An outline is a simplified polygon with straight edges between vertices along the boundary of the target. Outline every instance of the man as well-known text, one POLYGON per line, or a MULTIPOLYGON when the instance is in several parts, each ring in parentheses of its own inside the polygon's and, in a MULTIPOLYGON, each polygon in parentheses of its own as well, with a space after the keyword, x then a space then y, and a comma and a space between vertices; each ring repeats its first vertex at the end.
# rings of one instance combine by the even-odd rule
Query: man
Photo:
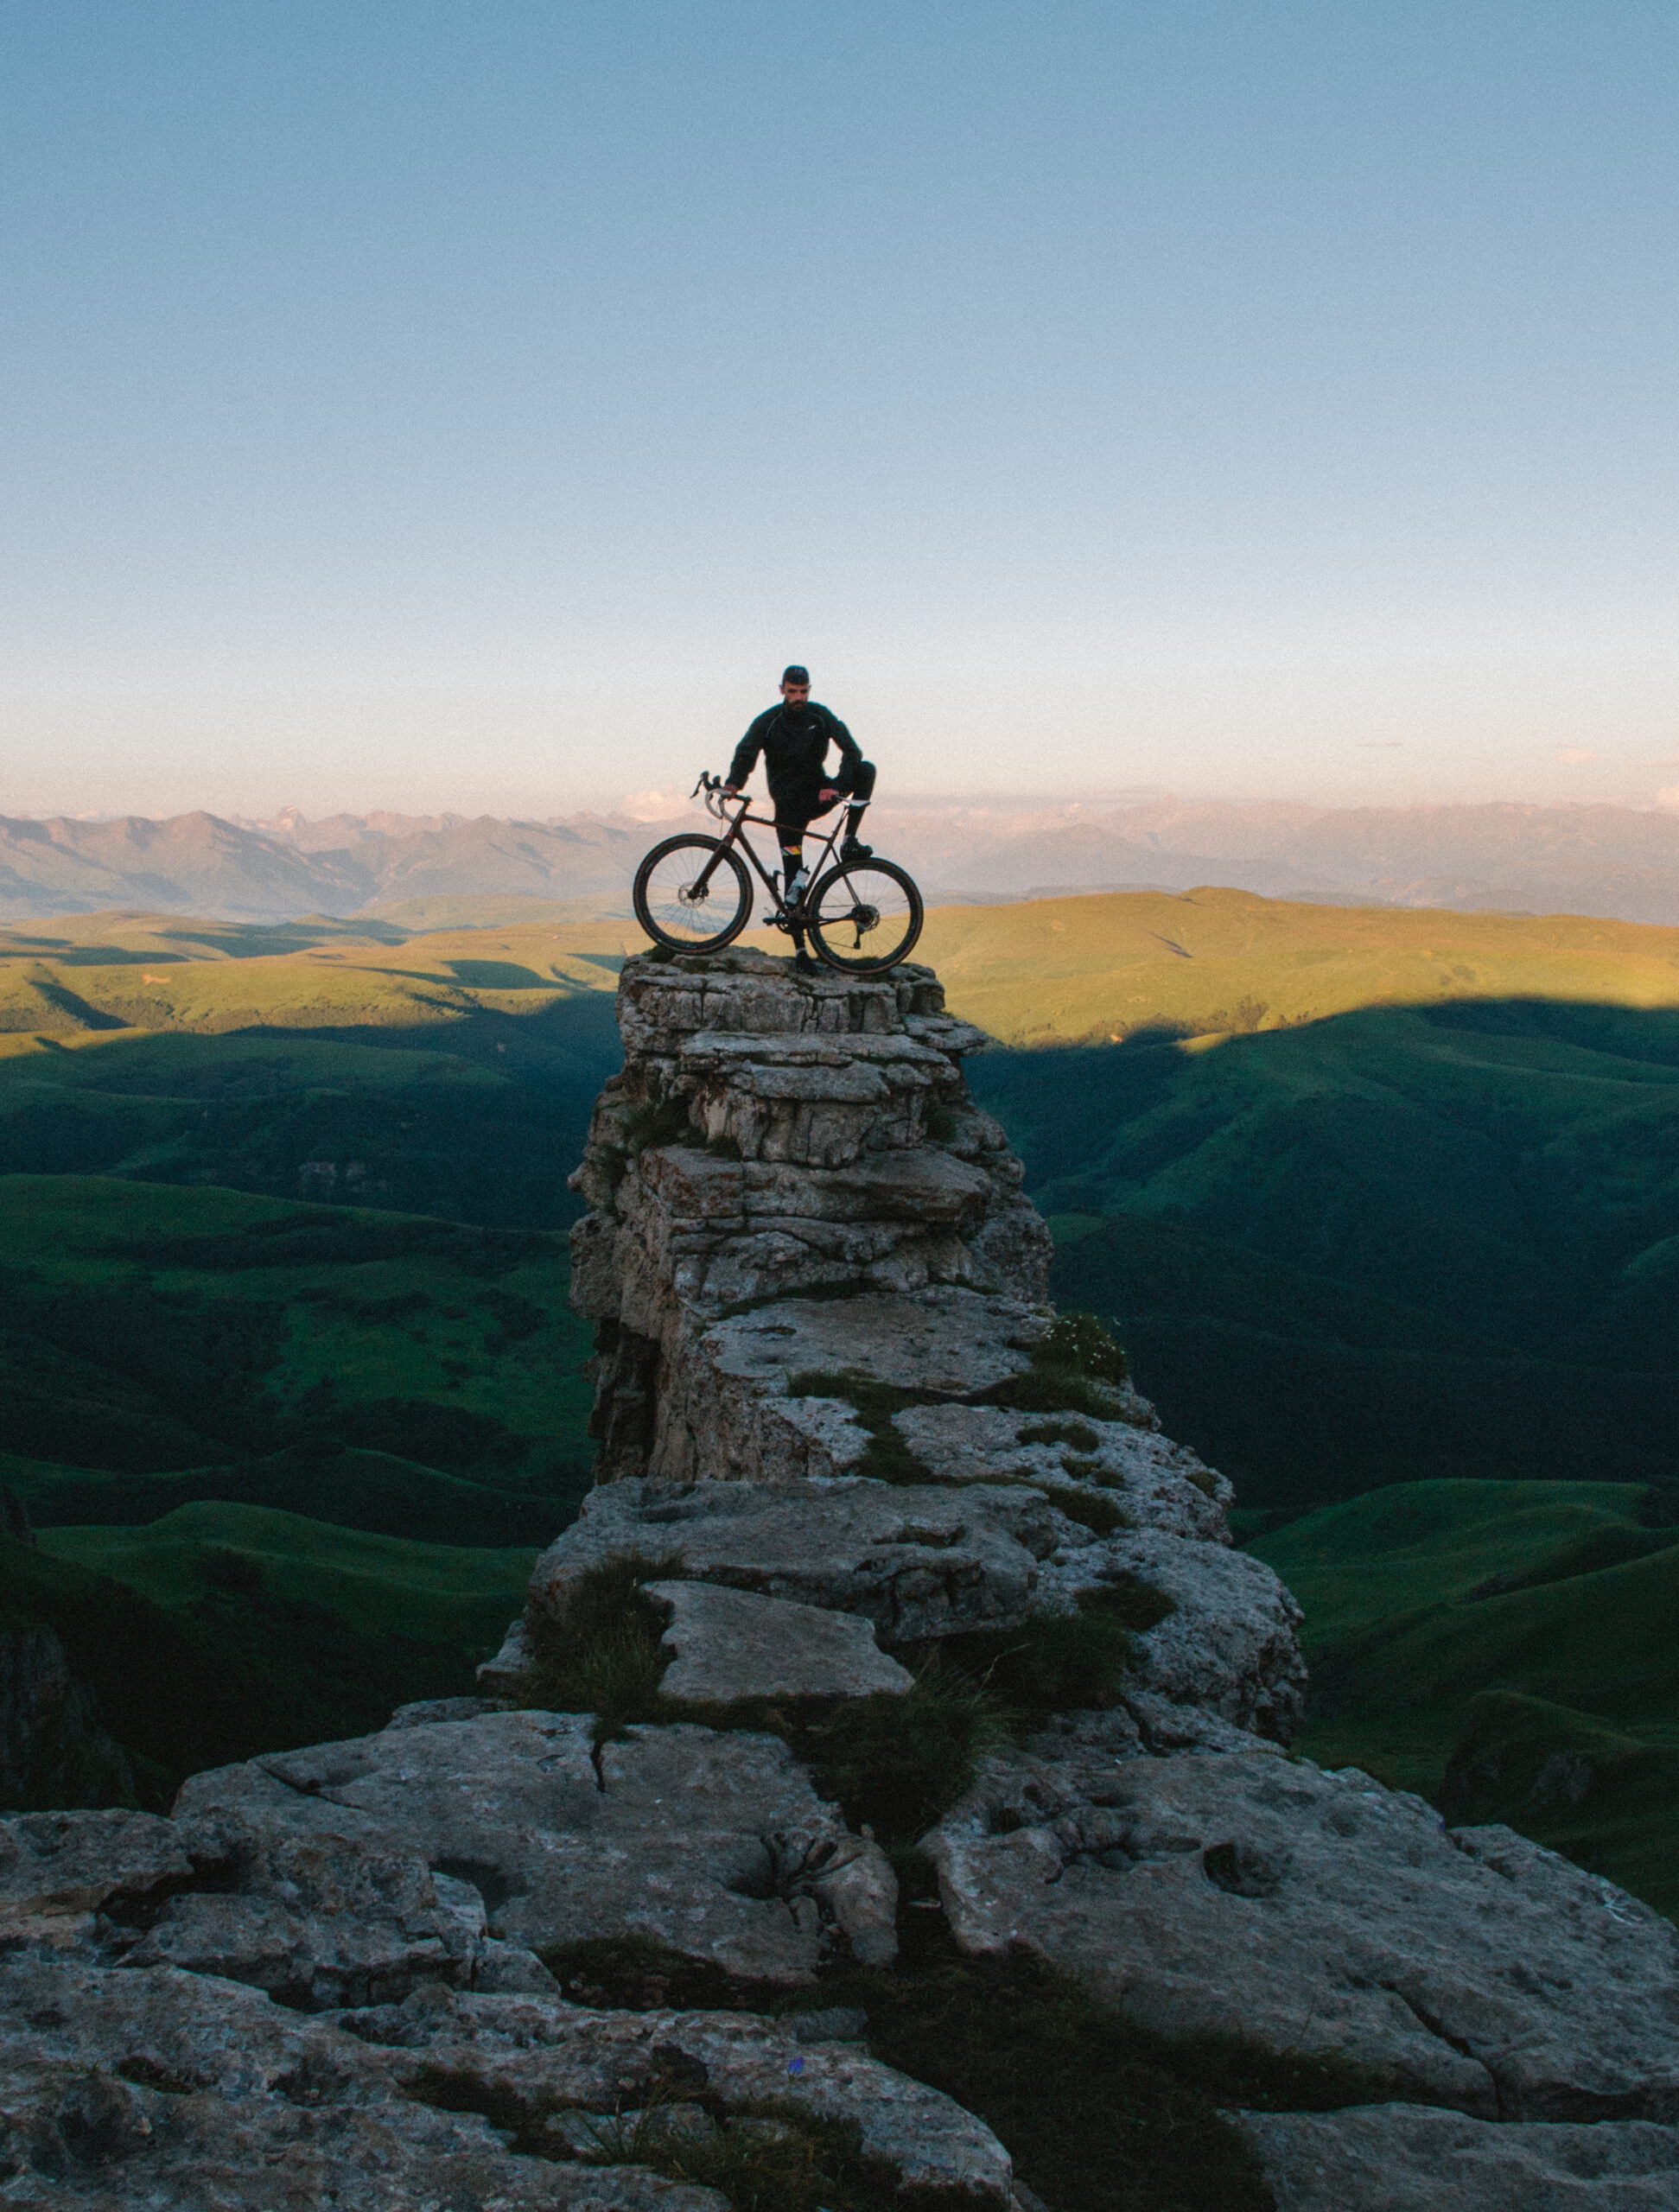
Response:
MULTIPOLYGON (((809 671, 795 664, 785 668, 779 687, 783 703, 755 718, 735 751, 725 785, 726 794, 737 797, 762 753, 784 864, 784 894, 789 906, 796 906, 809 881, 803 858, 803 835, 810 822, 844 796, 852 798, 839 855, 842 862, 868 860, 873 849, 858 842, 855 833, 874 785, 876 768, 864 759, 847 728, 825 707, 811 700, 809 671), (843 760, 837 772, 830 774, 825 763, 830 745, 837 745, 843 760)), ((802 933, 796 938, 804 960, 802 933)))

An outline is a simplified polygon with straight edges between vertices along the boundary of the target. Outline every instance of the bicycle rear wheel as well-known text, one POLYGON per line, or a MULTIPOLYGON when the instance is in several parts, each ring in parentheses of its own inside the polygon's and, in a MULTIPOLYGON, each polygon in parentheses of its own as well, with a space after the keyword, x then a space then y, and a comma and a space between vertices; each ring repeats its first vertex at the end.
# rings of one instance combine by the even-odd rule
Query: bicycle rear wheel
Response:
POLYGON ((907 957, 919 937, 924 918, 919 890, 906 873, 892 862, 872 859, 839 865, 821 878, 809 894, 802 918, 821 958, 831 967, 851 975, 883 974, 907 957))
POLYGON ((658 944, 676 951, 719 950, 737 938, 751 916, 752 899, 747 868, 735 850, 725 850, 720 840, 701 834, 686 834, 668 839, 648 852, 637 871, 633 887, 633 910, 640 926, 658 944))

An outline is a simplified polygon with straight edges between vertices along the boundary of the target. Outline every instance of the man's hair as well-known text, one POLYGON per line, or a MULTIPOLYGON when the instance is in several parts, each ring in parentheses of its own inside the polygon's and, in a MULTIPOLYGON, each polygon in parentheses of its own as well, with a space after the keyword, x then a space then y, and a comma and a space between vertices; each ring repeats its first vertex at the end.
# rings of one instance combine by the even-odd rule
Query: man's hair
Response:
POLYGON ((808 685, 811 680, 808 669, 798 664, 792 664, 785 668, 781 680, 782 684, 808 685))

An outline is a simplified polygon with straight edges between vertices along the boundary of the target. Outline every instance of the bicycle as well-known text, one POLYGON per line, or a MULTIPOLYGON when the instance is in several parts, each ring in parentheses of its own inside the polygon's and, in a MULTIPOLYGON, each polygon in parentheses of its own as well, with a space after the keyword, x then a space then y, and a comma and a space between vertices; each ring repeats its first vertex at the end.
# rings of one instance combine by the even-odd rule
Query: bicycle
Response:
POLYGON ((791 933, 798 944, 808 935, 826 965, 843 974, 876 976, 887 972, 907 957, 919 937, 925 915, 919 889, 907 873, 890 861, 874 859, 833 861, 843 811, 839 815, 797 905, 788 906, 777 874, 766 870, 745 831, 747 823, 780 830, 780 823, 749 813, 751 801, 742 794, 732 816, 722 779, 703 772, 691 797, 703 796, 707 812, 728 828, 722 838, 693 831, 666 839, 644 856, 633 880, 633 899, 636 920, 658 945, 679 953, 720 950, 735 940, 750 921, 754 896, 746 863, 749 861, 774 904, 766 925, 791 933))

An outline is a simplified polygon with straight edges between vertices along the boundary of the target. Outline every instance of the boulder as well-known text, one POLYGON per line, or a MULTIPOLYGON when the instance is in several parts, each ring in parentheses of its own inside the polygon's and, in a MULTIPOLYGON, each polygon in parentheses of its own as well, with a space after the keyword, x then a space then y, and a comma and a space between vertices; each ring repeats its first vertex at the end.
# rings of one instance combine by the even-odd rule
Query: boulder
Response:
POLYGON ((846 2042, 806 2043, 795 2026, 735 2012, 609 2012, 508 1998, 429 1996, 376 2012, 345 2017, 345 2027, 383 2050, 397 2082, 427 2084, 427 2093, 463 2106, 540 2120, 550 2110, 594 2114, 603 2133, 617 2113, 646 2106, 655 2088, 752 2114, 768 2103, 857 2126, 864 2152, 896 2168, 901 2191, 919 2206, 939 2203, 1008 2208, 1012 2179, 1009 2158, 989 2129, 938 2090, 909 2079, 846 2042))
POLYGON ((1448 2201, 1453 2212, 1669 2212, 1679 2201, 1679 2129, 1644 2122, 1493 2124, 1427 2106, 1391 2104, 1318 2113, 1237 2113, 1232 2116, 1253 2145, 1279 2212, 1437 2212, 1448 2201))
POLYGON ((1167 1758, 999 1760, 926 1840, 955 1940, 976 1955, 1022 1945, 1076 1974, 1096 1996, 1161 2032, 1236 2034, 1274 2050, 1351 2060, 1390 2097, 1445 2106, 1485 2119, 1679 2120, 1679 1930, 1614 1887, 1501 1828, 1447 1832, 1422 1800, 1382 1789, 1366 1777, 1269 1758, 1188 1753, 1167 1758))
POLYGON ((1039 1602, 1046 1610, 1072 1610, 1082 1594, 1121 1583, 1138 1583, 1171 1600, 1173 1609, 1156 1625, 1134 1637, 1127 1688, 1170 1705, 1214 1716, 1286 1745, 1303 1714, 1307 1676, 1298 1640, 1301 1610, 1272 1569, 1250 1554, 1146 1529, 1079 1546, 1063 1544, 1040 1571, 1039 1602))
POLYGON ((685 1726, 636 1729, 595 1751, 589 1715, 516 1712, 396 1731, 265 1758, 191 1777, 176 1804, 179 1815, 236 1815, 270 1835, 346 1838, 379 1852, 417 1855, 430 1869, 469 1883, 482 1898, 490 1936, 528 1951, 632 1934, 652 1939, 735 1981, 786 1987, 805 1981, 838 1942, 877 1960, 888 1943, 896 1887, 879 1847, 850 1834, 778 1738, 685 1726))
MULTIPOLYGON (((1100 1488, 1124 1514, 1132 1527, 1224 1544, 1230 1542, 1224 1512, 1234 1494, 1227 1479, 1206 1468, 1193 1452, 1133 1420, 1097 1421, 1081 1415, 1028 1414, 989 1406, 948 1404, 911 1407, 894 1415, 894 1425, 934 1479, 953 1483, 1028 1480, 1053 1490, 1068 1485, 1100 1488)), ((1134 1405, 1152 1419, 1152 1409, 1138 1398, 1134 1405)))
POLYGON ((879 1650, 869 1622, 858 1617, 703 1583, 672 1581, 645 1585, 645 1594, 670 1616, 662 1642, 676 1654, 661 1685, 665 1696, 691 1702, 722 1703, 741 1698, 840 1699, 905 1691, 913 1680, 907 1669, 879 1650))
POLYGON ((867 1618, 881 1636, 903 1643, 1021 1623, 1037 1602, 1040 1560, 1074 1534, 1036 1491, 1023 1487, 930 1488, 856 1478, 830 1483, 701 1483, 672 1486, 628 1480, 598 1488, 587 1497, 578 1520, 538 1559, 531 1583, 530 1606, 557 1620, 582 1575, 612 1560, 636 1555, 679 1567, 681 1577, 867 1618))
POLYGON ((345 2212, 467 2212, 490 2205, 516 2212, 728 2212, 719 2192, 669 2182, 636 2165, 601 2168, 514 2154, 485 2117, 429 2105, 398 2087, 385 2057, 337 2026, 298 2018, 250 1987, 166 1967, 108 1970, 28 1960, 0 1963, 0 2165, 6 2203, 52 2212, 83 2203, 92 2211, 295 2212, 299 2205, 332 2205, 345 2212))
POLYGON ((195 1870, 179 1828, 171 1821, 141 1811, 110 1810, 30 1813, 0 1820, 0 1924, 15 1929, 20 1923, 112 1910, 140 1903, 191 1883, 195 1870))

